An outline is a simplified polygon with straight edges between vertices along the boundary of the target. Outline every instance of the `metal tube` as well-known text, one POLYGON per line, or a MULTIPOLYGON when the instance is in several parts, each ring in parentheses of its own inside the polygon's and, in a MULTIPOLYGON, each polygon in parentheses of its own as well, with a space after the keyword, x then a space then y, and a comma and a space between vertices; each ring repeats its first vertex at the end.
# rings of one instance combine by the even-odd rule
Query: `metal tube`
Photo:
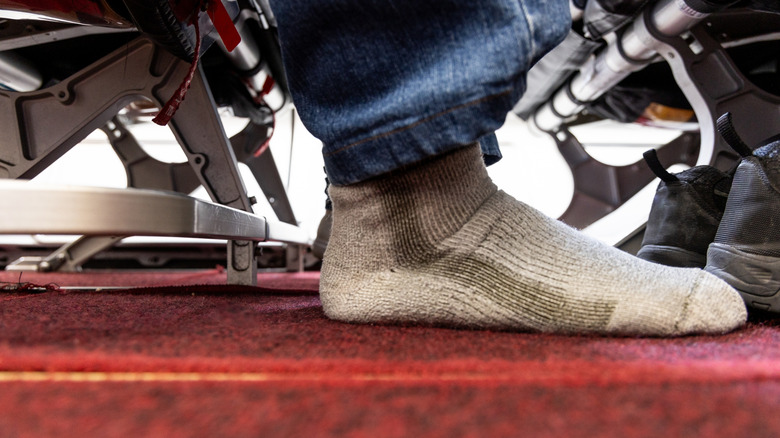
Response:
MULTIPOLYGON (((261 65, 262 61, 261 51, 246 23, 247 18, 246 14, 241 14, 236 25, 238 31, 242 41, 230 52, 226 48, 220 39, 216 40, 228 59, 241 71, 256 71, 248 79, 255 91, 260 92, 263 88, 267 79, 270 75, 266 65, 261 65)), ((279 109, 285 102, 285 97, 277 85, 267 91, 269 92, 263 97, 272 108, 279 109)))
POLYGON ((697 11, 691 7, 683 0, 663 0, 655 5, 651 16, 651 20, 654 27, 661 33, 668 36, 674 36, 679 35, 693 26, 709 15, 709 13, 697 11))
POLYGON ((683 0, 661 0, 650 9, 646 9, 624 32, 608 43, 607 47, 581 68, 574 76, 569 84, 571 96, 565 89, 558 90, 547 104, 540 107, 534 117, 535 122, 540 129, 547 131, 555 131, 563 122, 564 118, 572 116, 581 110, 581 102, 593 101, 620 82, 631 73, 645 67, 657 55, 658 41, 651 36, 646 26, 645 14, 650 14, 650 23, 661 33, 669 36, 678 35, 693 27, 709 14, 694 10, 683 0))
POLYGON ((267 221, 264 217, 240 210, 175 193, 138 189, 124 189, 36 184, 18 180, 0 180, 0 205, 18 205, 24 207, 9 210, 0 215, 0 234, 48 234, 114 236, 176 236, 251 241, 271 240, 306 245, 312 243, 309 234, 295 225, 267 221), (44 212, 53 210, 58 212, 56 217, 44 212))
POLYGON ((241 20, 236 27, 241 38, 241 42, 229 53, 220 39, 217 40, 219 44, 226 56, 239 70, 248 71, 255 69, 261 61, 260 51, 259 48, 246 28, 245 22, 241 20))

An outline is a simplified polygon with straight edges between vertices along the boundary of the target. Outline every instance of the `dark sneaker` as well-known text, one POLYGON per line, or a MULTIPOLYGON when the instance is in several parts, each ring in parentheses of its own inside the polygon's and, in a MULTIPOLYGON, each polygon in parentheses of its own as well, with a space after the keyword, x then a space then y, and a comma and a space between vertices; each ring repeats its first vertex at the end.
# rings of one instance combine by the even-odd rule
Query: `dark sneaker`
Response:
POLYGON ((729 120, 721 116, 718 126, 727 125, 721 132, 729 144, 743 156, 736 172, 724 215, 713 242, 709 247, 705 270, 721 278, 739 291, 748 306, 758 309, 780 313, 780 135, 761 143, 752 153, 731 128, 729 120))
POLYGON ((318 227, 317 236, 312 246, 312 252, 314 256, 322 260, 329 241, 332 225, 332 210, 327 209, 318 227))
POLYGON ((651 150, 644 154, 645 160, 656 175, 661 179, 654 198, 641 248, 637 254, 640 258, 664 265, 680 267, 705 267, 707 248, 714 238, 723 214, 732 180, 730 175, 710 166, 697 166, 676 174, 669 173, 658 160, 655 150, 651 150))
POLYGON ((312 252, 314 256, 322 260, 330 238, 332 223, 332 203, 328 191, 330 185, 328 177, 325 177, 325 193, 326 197, 325 208, 325 213, 319 224, 317 232, 317 236, 312 246, 312 252))

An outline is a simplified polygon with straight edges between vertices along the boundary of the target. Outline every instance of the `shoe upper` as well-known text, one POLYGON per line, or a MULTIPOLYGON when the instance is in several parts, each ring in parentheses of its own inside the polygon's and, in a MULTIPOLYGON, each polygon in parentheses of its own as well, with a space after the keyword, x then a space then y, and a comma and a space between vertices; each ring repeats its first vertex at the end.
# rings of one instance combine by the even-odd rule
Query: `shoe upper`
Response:
POLYGON ((752 156, 743 157, 735 176, 725 213, 719 229, 713 242, 727 245, 749 253, 780 258, 780 139, 769 142, 754 150, 752 156))
POLYGON ((642 246, 652 245, 678 248, 704 255, 714 238, 721 220, 733 178, 728 174, 710 166, 697 166, 675 175, 675 180, 668 179, 660 182, 654 198, 643 241, 642 246))
POLYGON ((780 182, 780 135, 778 135, 765 142, 754 150, 752 155, 756 158, 761 165, 770 181, 771 181, 777 189, 777 183, 780 182))

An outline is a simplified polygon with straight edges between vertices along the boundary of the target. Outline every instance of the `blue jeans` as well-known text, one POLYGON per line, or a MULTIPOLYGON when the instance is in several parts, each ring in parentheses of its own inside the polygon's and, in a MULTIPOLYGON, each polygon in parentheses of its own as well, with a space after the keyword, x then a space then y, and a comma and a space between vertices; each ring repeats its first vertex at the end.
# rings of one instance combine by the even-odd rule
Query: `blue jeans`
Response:
POLYGON ((488 163, 500 157, 493 133, 502 125, 507 114, 519 100, 525 88, 525 76, 532 64, 564 38, 571 26, 567 0, 273 0, 272 7, 276 16, 287 77, 296 107, 304 124, 310 132, 322 141, 326 168, 331 184, 342 185, 356 183, 467 145, 480 139, 488 163))

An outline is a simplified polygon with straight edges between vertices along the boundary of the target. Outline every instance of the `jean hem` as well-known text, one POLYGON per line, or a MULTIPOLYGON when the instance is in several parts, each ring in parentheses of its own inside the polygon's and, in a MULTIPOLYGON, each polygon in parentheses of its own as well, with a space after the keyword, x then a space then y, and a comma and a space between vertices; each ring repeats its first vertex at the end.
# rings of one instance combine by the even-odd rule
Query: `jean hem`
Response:
POLYGON ((493 132, 502 125, 508 111, 516 103, 517 89, 511 88, 506 91, 477 99, 448 109, 406 126, 383 133, 328 151, 324 152, 325 166, 331 183, 340 186, 361 182, 447 152, 472 144, 478 139, 493 132))

